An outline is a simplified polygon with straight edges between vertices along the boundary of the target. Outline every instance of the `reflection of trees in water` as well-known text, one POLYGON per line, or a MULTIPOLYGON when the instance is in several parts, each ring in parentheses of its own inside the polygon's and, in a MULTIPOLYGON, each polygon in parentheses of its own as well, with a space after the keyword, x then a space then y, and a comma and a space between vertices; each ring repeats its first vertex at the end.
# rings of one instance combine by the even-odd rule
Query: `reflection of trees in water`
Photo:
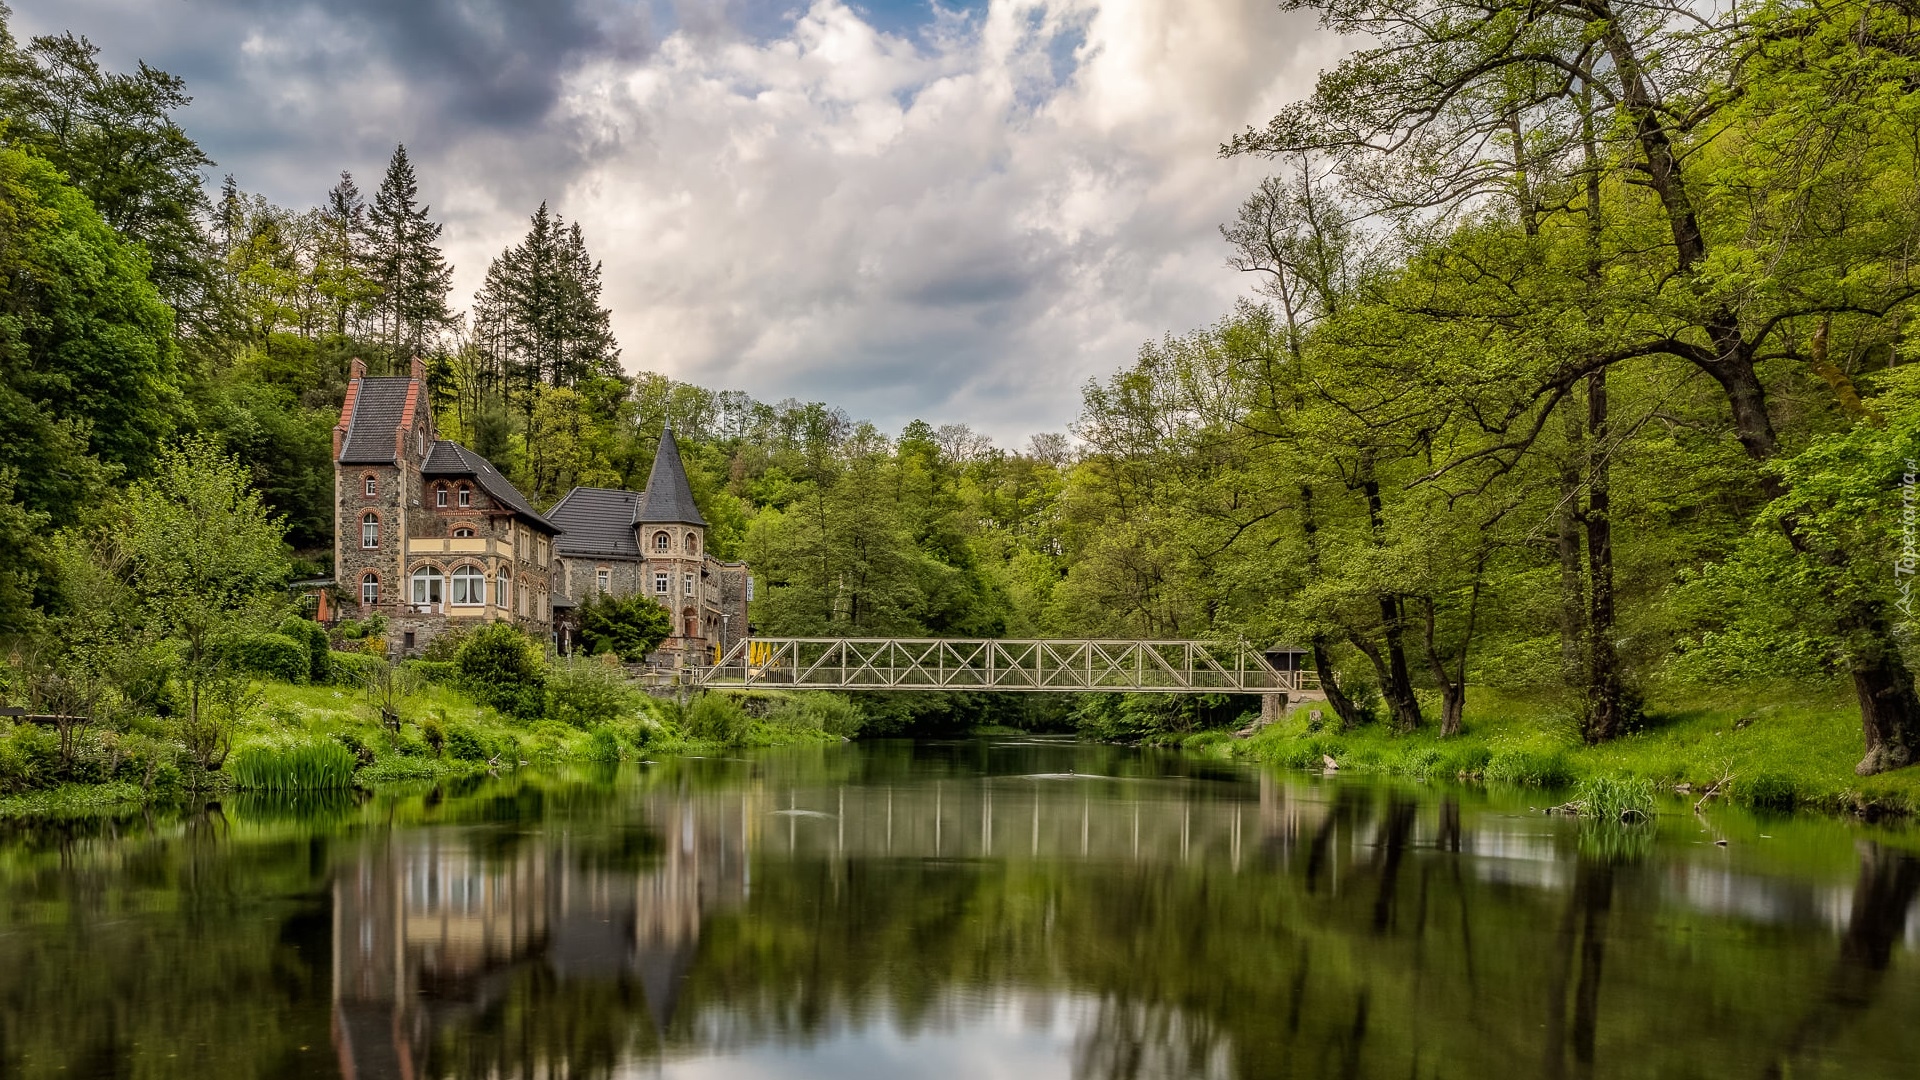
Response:
POLYGON ((1071 1059, 1073 1076, 1078 1080, 1221 1080, 1231 1075, 1229 1043, 1206 1017, 1141 1000, 1111 995, 1102 997, 1091 1020, 1075 1036, 1071 1059))

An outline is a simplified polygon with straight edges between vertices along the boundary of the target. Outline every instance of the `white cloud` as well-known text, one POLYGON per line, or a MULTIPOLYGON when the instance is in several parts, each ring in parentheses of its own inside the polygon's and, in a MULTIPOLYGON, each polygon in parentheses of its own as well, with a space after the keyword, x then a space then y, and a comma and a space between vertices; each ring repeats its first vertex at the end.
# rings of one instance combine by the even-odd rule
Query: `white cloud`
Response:
MULTIPOLYGON (((1079 383, 1128 362, 1140 341, 1214 320, 1244 286, 1226 268, 1216 229, 1261 174, 1262 163, 1217 159, 1221 140, 1305 91, 1333 52, 1305 21, 1258 0, 995 0, 982 16, 942 19, 917 40, 877 32, 841 0, 817 0, 780 38, 760 42, 680 31, 640 62, 596 62, 569 75, 558 111, 597 144, 557 206, 581 223, 606 265, 607 296, 629 365, 769 398, 825 399, 894 428, 912 416, 971 423, 1012 443, 1031 430, 1061 427, 1074 414, 1079 383)), ((458 261, 476 279, 490 253, 475 250, 458 261)))

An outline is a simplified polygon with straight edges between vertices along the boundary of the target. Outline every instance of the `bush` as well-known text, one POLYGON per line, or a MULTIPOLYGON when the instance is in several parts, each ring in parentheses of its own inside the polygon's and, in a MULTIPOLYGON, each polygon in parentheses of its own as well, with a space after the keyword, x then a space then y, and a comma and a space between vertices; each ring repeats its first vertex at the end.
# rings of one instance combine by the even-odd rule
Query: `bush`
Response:
POLYGON ((237 637, 222 644, 219 650, 220 659, 238 670, 275 679, 283 682, 300 684, 308 682, 312 663, 306 644, 278 633, 237 637))
POLYGON ((446 627, 432 636, 421 653, 421 659, 431 662, 445 662, 450 663, 456 660, 460 649, 465 643, 470 634, 469 627, 458 624, 446 627))
POLYGON ((596 727, 616 719, 632 709, 635 693, 618 669, 602 661, 577 658, 553 666, 546 682, 551 714, 556 719, 583 729, 596 727))
POLYGON ((456 662, 461 685, 481 702, 522 720, 537 720, 545 713, 543 655, 532 640, 511 624, 502 622, 487 625, 471 633, 459 650, 456 662))
POLYGON ((602 726, 593 732, 586 751, 587 760, 598 762, 609 762, 618 761, 621 755, 618 739, 612 730, 602 726))
POLYGON ((19 794, 59 783, 59 748, 57 736, 52 732, 33 725, 19 725, 0 739, 0 794, 19 794))
POLYGON ((781 701, 766 714, 768 724, 820 730, 845 738, 851 738, 858 735, 864 723, 864 715, 858 705, 844 695, 823 691, 798 693, 781 701))
POLYGON ((335 652, 329 657, 334 681, 341 685, 363 686, 371 679, 377 676, 387 665, 383 658, 360 652, 335 652))
POLYGON ((317 686, 328 683, 332 679, 331 641, 325 629, 312 620, 296 616, 286 620, 279 629, 281 634, 302 644, 308 653, 309 663, 308 680, 317 686))
POLYGON ((1522 750, 1505 750, 1494 755, 1486 766, 1484 775, 1487 780, 1544 788, 1563 787, 1573 780, 1571 768, 1563 756, 1522 750))
POLYGON ((486 762, 494 756, 488 743, 478 732, 463 724, 456 724, 448 727, 445 732, 444 755, 455 760, 477 762, 486 762))
POLYGON ((441 718, 437 717, 421 721, 420 726, 423 738, 432 753, 437 756, 443 754, 446 738, 446 732, 441 718))
POLYGON ((439 685, 453 685, 459 680, 459 670, 456 664, 450 661, 442 661, 415 659, 402 662, 401 666, 412 672, 423 682, 439 685))
POLYGON ((237 753, 227 767, 238 789, 260 791, 324 790, 352 787, 354 769, 358 764, 354 754, 337 742, 326 741, 301 744, 288 747, 248 747, 237 753))
POLYGON ((693 738, 733 746, 743 744, 749 732, 752 723, 743 708, 730 697, 719 693, 702 693, 686 712, 686 731, 693 738))
POLYGON ((618 597, 603 593, 582 604, 577 610, 581 641, 591 654, 610 653, 629 663, 641 662, 672 632, 671 616, 667 610, 642 593, 618 597))

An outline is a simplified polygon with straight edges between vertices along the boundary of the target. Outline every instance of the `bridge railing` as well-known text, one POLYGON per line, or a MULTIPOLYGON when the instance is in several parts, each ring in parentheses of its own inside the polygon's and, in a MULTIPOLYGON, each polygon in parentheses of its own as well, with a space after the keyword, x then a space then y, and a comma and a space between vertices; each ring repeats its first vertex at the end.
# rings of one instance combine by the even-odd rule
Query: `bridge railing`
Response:
POLYGON ((717 665, 701 670, 697 681, 708 687, 781 687, 803 689, 924 689, 1053 692, 1065 691, 1287 693, 1318 689, 1316 673, 1276 667, 1261 651, 1244 642, 1025 639, 997 640, 878 638, 751 638, 733 644, 717 665))

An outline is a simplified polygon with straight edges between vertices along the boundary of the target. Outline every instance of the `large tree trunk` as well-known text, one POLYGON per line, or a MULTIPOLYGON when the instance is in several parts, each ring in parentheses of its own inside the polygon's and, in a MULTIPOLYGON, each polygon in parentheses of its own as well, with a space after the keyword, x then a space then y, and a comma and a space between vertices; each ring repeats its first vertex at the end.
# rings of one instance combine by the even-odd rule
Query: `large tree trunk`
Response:
POLYGON ((1588 636, 1585 589, 1583 579, 1581 528, 1581 481, 1579 455, 1584 441, 1581 420, 1570 408, 1566 414, 1567 448, 1560 462, 1560 501, 1555 514, 1560 570, 1560 627, 1562 678, 1568 687, 1578 686, 1584 681, 1585 647, 1588 636))
POLYGON ((1585 517, 1591 593, 1587 647, 1587 704, 1583 733, 1590 744, 1605 741, 1620 733, 1622 683, 1614 637, 1615 620, 1612 543, 1610 513, 1610 449, 1606 444, 1608 407, 1605 368, 1589 375, 1588 392, 1591 441, 1588 507, 1585 517))
MULTIPOLYGON (((1357 706, 1341 689, 1331 662, 1327 639, 1324 635, 1316 634, 1309 641, 1313 663, 1329 705, 1338 718, 1340 731, 1348 731, 1365 721, 1357 706)), ((1300 487, 1302 531, 1304 535, 1307 569, 1310 575, 1319 576, 1320 561, 1317 543, 1317 517, 1314 507, 1312 486, 1303 482, 1300 487)))
MULTIPOLYGON (((1387 701, 1395 727, 1403 731, 1413 731, 1422 725, 1423 718, 1411 684, 1404 643, 1404 607, 1398 595, 1382 592, 1378 597, 1383 627, 1383 639, 1386 647, 1384 661, 1370 653, 1381 676, 1383 698, 1387 701)), ((1362 483, 1371 529, 1377 542, 1384 542, 1384 520, 1379 485, 1369 468, 1362 483)))

